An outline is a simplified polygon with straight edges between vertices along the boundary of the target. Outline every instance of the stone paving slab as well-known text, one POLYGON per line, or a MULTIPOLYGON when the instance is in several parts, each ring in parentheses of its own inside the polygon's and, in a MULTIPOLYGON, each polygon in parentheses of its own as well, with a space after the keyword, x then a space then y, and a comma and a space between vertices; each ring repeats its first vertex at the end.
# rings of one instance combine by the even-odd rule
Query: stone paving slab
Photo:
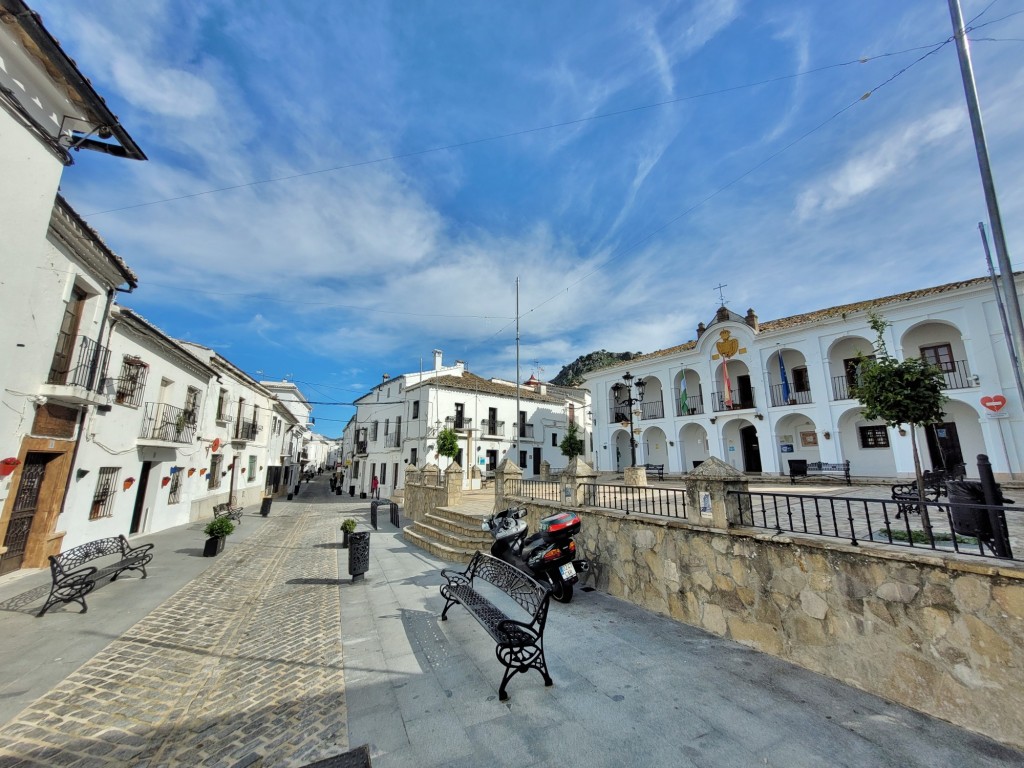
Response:
POLYGON ((0 729, 0 766, 228 766, 262 757, 262 766, 300 766, 348 749, 342 653, 338 629, 339 604, 337 540, 338 514, 325 506, 278 503, 259 531, 239 544, 232 541, 208 569, 0 729))

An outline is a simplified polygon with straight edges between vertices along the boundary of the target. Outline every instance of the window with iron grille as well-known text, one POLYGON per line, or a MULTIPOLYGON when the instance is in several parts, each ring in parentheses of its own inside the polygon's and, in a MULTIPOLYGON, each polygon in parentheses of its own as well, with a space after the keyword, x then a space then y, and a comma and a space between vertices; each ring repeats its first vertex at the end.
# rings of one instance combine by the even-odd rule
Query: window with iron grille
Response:
POLYGON ((119 472, 119 467, 104 467, 99 470, 96 487, 90 509, 89 520, 93 520, 112 516, 112 507, 114 495, 114 488, 119 472))
POLYGON ((223 460, 223 455, 213 455, 211 458, 211 464, 208 476, 208 489, 214 489, 219 488, 221 484, 221 480, 223 460))
POLYGON ((133 407, 138 407, 142 404, 148 369, 148 365, 136 356, 124 355, 122 365, 116 384, 115 397, 116 403, 133 407))
POLYGON ((198 416, 200 401, 200 390, 190 386, 187 391, 184 409, 184 415, 187 423, 194 426, 198 420, 198 416))
POLYGON ((248 465, 247 478, 251 481, 255 479, 256 475, 256 466, 257 457, 254 455, 250 455, 248 458, 248 465))
POLYGON ((863 426, 859 428, 860 443, 862 448, 889 448, 889 440, 887 428, 883 425, 876 425, 874 426, 863 426))
POLYGON ((175 504, 180 502, 182 472, 178 471, 170 476, 171 477, 168 502, 170 504, 175 504))

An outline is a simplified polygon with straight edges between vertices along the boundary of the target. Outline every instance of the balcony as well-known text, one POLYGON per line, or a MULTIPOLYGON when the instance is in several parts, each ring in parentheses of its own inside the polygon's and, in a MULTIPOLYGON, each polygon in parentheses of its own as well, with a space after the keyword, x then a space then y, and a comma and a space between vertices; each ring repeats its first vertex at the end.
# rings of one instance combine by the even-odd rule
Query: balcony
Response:
POLYGON ((663 401, 660 400, 656 401, 640 402, 641 420, 661 419, 664 418, 665 414, 663 401))
POLYGON ((971 375, 966 360, 961 360, 950 363, 943 363, 938 366, 942 372, 944 381, 943 389, 963 389, 981 386, 977 377, 971 375))
POLYGON ((518 426, 518 437, 528 440, 534 440, 534 425, 528 423, 518 426))
POLYGON ((676 397, 676 416, 696 415, 704 413, 703 403, 699 395, 686 395, 686 402, 684 407, 680 397, 676 397))
POLYGON ((783 389, 781 384, 774 384, 769 386, 769 391, 770 403, 772 407, 791 405, 805 405, 813 403, 810 390, 800 391, 795 391, 791 384, 789 387, 789 396, 788 401, 783 395, 783 389))
POLYGON ((232 441, 235 442, 246 442, 255 440, 258 431, 258 427, 255 421, 242 419, 238 421, 232 441))
POLYGON ((630 417, 628 405, 623 404, 613 406, 610 410, 610 414, 609 423, 621 423, 628 422, 630 417))
POLYGON ((752 387, 750 390, 742 395, 738 392, 731 393, 732 401, 731 407, 725 404, 725 392, 716 392, 712 393, 713 411, 718 412, 751 409, 755 407, 754 390, 752 387))
POLYGON ((400 433, 396 432, 385 436, 385 448, 399 448, 401 441, 401 437, 400 433))
POLYGON ((445 427, 448 429, 453 429, 457 431, 464 430, 468 430, 472 429, 472 418, 464 417, 450 416, 445 419, 445 427))
POLYGON ((147 402, 143 421, 139 436, 139 441, 150 441, 162 443, 190 444, 194 441, 196 430, 196 414, 183 408, 174 407, 163 403, 147 402))
POLYGON ((484 419, 481 423, 481 437, 504 437, 505 427, 505 422, 501 420, 496 420, 484 419))
POLYGON ((368 454, 368 441, 356 441, 355 448, 355 454, 364 456, 368 454))
POLYGON ((85 336, 79 336, 77 342, 68 349, 66 353, 57 352, 54 357, 46 384, 41 387, 38 393, 58 402, 74 405, 91 404, 104 404, 106 401, 102 394, 110 353, 109 349, 85 336))

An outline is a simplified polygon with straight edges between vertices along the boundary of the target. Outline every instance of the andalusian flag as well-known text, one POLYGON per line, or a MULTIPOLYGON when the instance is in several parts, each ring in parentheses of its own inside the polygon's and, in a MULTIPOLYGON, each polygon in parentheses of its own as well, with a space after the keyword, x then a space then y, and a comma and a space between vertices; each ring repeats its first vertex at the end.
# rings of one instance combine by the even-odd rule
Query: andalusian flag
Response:
POLYGON ((680 381, 680 411, 681 415, 688 415, 688 400, 686 386, 685 374, 680 381))

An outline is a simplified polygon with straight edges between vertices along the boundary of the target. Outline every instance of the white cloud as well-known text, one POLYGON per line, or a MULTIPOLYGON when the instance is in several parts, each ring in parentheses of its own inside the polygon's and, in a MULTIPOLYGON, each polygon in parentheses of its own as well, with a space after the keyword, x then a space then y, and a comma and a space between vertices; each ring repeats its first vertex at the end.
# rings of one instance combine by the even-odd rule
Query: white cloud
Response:
POLYGON ((898 173, 907 171, 921 154, 942 143, 963 127, 966 117, 962 107, 951 107, 938 110, 925 117, 908 123, 896 131, 886 131, 887 136, 877 133, 837 170, 812 183, 796 196, 796 213, 799 220, 804 221, 814 216, 833 212, 848 206, 885 184, 899 180, 898 173))

